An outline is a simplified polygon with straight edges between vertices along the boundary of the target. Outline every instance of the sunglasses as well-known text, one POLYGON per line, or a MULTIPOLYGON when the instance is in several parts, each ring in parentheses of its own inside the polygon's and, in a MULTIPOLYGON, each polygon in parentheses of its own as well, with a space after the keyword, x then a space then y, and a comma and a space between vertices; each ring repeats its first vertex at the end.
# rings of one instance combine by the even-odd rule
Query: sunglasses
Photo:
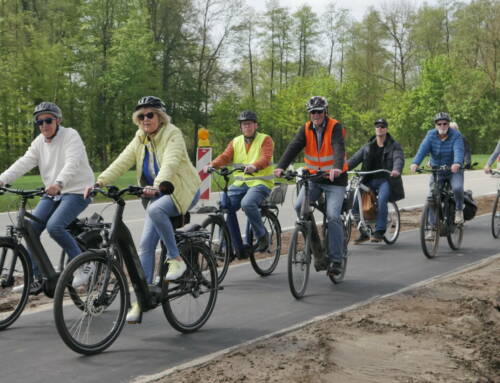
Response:
POLYGON ((441 126, 446 126, 449 124, 446 122, 444 123, 436 123, 436 125, 441 126))
POLYGON ((381 129, 388 128, 386 126, 382 125, 376 125, 375 128, 379 128, 381 129))
POLYGON ((145 114, 140 114, 136 117, 141 121, 143 121, 146 117, 151 120, 152 119, 154 118, 155 113, 153 112, 149 112, 145 114))
POLYGON ((57 119, 53 118, 50 117, 48 118, 35 121, 35 125, 38 127, 40 127, 45 123, 49 125, 53 123, 52 122, 56 120, 57 119))
POLYGON ((314 114, 322 114, 325 112, 322 110, 313 110, 309 113, 314 114))

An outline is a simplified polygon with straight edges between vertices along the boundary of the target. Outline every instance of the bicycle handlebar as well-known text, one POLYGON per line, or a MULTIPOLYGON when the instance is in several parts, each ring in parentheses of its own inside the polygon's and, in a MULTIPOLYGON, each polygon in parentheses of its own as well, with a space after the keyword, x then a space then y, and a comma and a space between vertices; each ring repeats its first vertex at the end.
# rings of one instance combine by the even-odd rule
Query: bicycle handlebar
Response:
POLYGON ((302 179, 303 180, 311 180, 323 178, 329 174, 328 172, 320 171, 314 174, 309 173, 308 171, 304 171, 301 173, 291 170, 289 170, 281 174, 280 178, 285 178, 283 179, 291 180, 298 177, 302 179))
POLYGON ((443 166, 433 167, 430 169, 422 168, 418 167, 416 170, 416 172, 421 173, 425 172, 432 173, 436 173, 442 171, 451 171, 451 167, 447 165, 441 165, 443 166))
MULTIPOLYGON (((115 186, 111 185, 110 186, 106 186, 107 190, 103 188, 99 187, 94 187, 90 194, 93 198, 98 192, 103 195, 116 201, 120 199, 124 194, 128 194, 137 196, 141 196, 144 192, 145 187, 131 185, 125 188, 121 189, 115 186)), ((162 181, 159 186, 160 194, 169 195, 173 193, 175 189, 173 184, 168 181, 162 181)))
POLYGON ((346 173, 350 174, 361 175, 359 176, 366 175, 380 173, 386 173, 390 175, 391 173, 392 172, 386 169, 376 169, 378 170, 366 171, 361 171, 355 170, 349 171, 346 173))
POLYGON ((5 194, 3 193, 8 192, 14 194, 19 195, 25 198, 33 198, 45 194, 45 188, 43 187, 31 190, 17 189, 12 188, 5 186, 1 186, 0 189, 0 195, 5 194))
POLYGON ((215 173, 221 176, 229 176, 235 172, 238 171, 244 171, 245 167, 240 165, 233 167, 233 169, 229 169, 228 167, 223 167, 219 169, 213 167, 209 167, 208 169, 208 173, 215 173))

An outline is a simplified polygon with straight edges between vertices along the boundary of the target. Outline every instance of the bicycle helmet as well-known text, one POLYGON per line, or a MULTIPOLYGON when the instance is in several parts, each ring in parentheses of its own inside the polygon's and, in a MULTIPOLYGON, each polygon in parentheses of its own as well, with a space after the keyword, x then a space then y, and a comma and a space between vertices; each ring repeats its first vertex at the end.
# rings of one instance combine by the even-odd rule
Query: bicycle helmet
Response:
POLYGON ((44 101, 37 105, 34 110, 33 114, 34 120, 36 120, 38 115, 45 113, 48 113, 61 120, 62 120, 62 112, 60 108, 54 103, 50 102, 46 102, 44 101))
POLYGON ((164 112, 166 112, 166 106, 164 102, 159 98, 154 96, 145 96, 141 98, 140 98, 135 108, 135 110, 137 110, 144 107, 149 107, 159 109, 163 111, 164 112))
POLYGON ((306 104, 307 111, 310 112, 314 110, 319 110, 326 111, 328 106, 328 102, 327 102, 326 98, 325 98, 321 96, 312 96, 306 104))
POLYGON ((436 122, 441 120, 445 120, 449 122, 451 121, 450 117, 449 117, 448 113, 444 112, 440 112, 436 114, 434 118, 434 122, 436 123, 436 122))
POLYGON ((374 123, 375 126, 380 125, 382 125, 387 128, 388 127, 388 123, 384 118, 381 118, 377 119, 374 123))
POLYGON ((239 116, 238 115, 238 120, 239 122, 246 121, 250 121, 257 122, 257 116, 254 111, 248 110, 244 110, 246 111, 241 112, 239 116))

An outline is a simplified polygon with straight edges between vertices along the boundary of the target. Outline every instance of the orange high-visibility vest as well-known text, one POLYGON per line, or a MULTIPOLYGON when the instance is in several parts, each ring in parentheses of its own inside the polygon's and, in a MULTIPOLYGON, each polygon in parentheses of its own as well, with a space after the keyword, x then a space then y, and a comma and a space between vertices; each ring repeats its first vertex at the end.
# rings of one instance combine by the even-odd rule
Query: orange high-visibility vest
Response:
MULTIPOLYGON (((331 143, 332 135, 334 131, 334 127, 339 121, 329 118, 323 136, 321 149, 318 153, 316 134, 311 126, 313 122, 309 121, 305 124, 306 147, 304 153, 305 153, 304 158, 306 166, 310 173, 314 174, 319 170, 328 171, 334 168, 334 154, 333 147, 331 143)), ((345 156, 342 171, 344 172, 348 170, 348 164, 345 156)), ((345 130, 343 127, 342 134, 345 138, 345 130)))

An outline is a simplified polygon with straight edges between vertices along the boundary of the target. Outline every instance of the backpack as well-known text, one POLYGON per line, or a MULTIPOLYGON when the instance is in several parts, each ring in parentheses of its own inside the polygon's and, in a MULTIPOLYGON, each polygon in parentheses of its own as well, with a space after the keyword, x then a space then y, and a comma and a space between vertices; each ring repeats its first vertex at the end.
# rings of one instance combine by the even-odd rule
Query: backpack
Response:
POLYGON ((472 196, 472 192, 471 190, 468 190, 464 191, 464 208, 463 213, 465 221, 466 220, 470 220, 474 218, 476 214, 477 210, 477 205, 472 196))

